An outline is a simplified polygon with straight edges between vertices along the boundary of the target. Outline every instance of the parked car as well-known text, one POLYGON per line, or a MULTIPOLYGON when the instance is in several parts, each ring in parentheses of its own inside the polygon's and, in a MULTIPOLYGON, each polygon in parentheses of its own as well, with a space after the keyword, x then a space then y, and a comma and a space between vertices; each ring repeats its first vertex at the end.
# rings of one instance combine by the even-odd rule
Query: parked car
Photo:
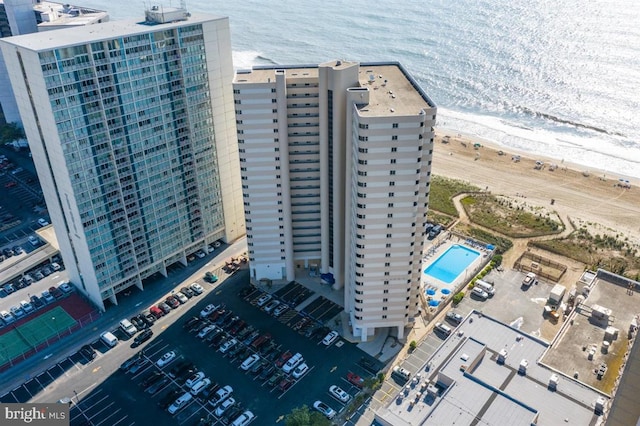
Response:
POLYGON ((256 354, 253 354, 246 358, 241 365, 241 369, 245 371, 249 370, 250 368, 260 360, 260 356, 256 354))
POLYGON ((149 362, 148 358, 141 357, 129 368, 128 372, 132 374, 136 374, 136 373, 144 368, 149 362))
POLYGON ((344 403, 346 403, 351 399, 351 395, 350 395, 345 391, 343 389, 336 385, 332 385, 329 389, 329 393, 334 397, 340 401, 344 403))
POLYGON ((45 302, 40 298, 34 295, 33 294, 30 298, 31 304, 35 307, 33 308, 38 309, 44 306, 45 304, 45 302))
POLYGON ((145 391, 150 394, 154 395, 161 391, 164 387, 170 383, 170 379, 164 375, 160 375, 158 379, 154 381, 155 382, 145 388, 145 391))
POLYGON ((125 371, 126 371, 138 361, 141 357, 141 352, 138 352, 138 353, 125 361, 120 365, 120 370, 125 371))
POLYGON ((171 312, 171 308, 168 304, 164 302, 161 302, 157 305, 159 309, 161 309, 164 314, 167 314, 171 312))
POLYGON ((459 324, 463 321, 464 317, 460 314, 453 311, 449 311, 446 315, 446 320, 457 325, 458 324, 459 324))
POLYGON ((37 221, 40 226, 43 227, 49 225, 49 222, 43 218, 39 218, 37 221))
POLYGON ((411 376, 411 373, 407 370, 406 369, 399 366, 395 366, 392 370, 392 375, 397 377, 405 381, 405 382, 409 380, 411 376))
POLYGON ((203 293, 204 290, 202 286, 201 286, 197 283, 192 283, 189 288, 193 291, 195 295, 199 295, 203 293))
POLYGON ((174 389, 168 393, 162 398, 159 400, 158 404, 162 409, 166 409, 175 401, 177 397, 183 393, 184 392, 180 389, 174 389))
POLYGON ((15 255, 18 255, 24 252, 24 251, 21 246, 14 246, 12 249, 15 255))
POLYGON ((452 330, 449 326, 440 322, 437 322, 434 327, 434 332, 439 333, 444 336, 447 337, 451 334, 452 330))
POLYGON ((168 374, 171 378, 175 379, 181 375, 186 371, 191 368, 193 368, 196 366, 194 364, 188 361, 184 360, 182 360, 172 367, 168 374))
POLYGON ((197 383, 205 378, 205 373, 203 372, 197 372, 192 375, 185 381, 185 385, 188 389, 192 387, 197 383))
POLYGON ((6 324, 10 324, 14 322, 16 320, 12 313, 10 313, 7 311, 0 311, 0 317, 4 322, 6 324))
POLYGON ((150 314, 154 316, 156 319, 160 318, 165 315, 165 312, 158 306, 153 306, 149 308, 150 314))
POLYGON ((296 367, 305 360, 304 359, 302 355, 303 354, 297 353, 291 357, 282 367, 283 372, 285 373, 289 373, 296 367))
POLYGON ((291 352, 287 350, 288 351, 283 352, 276 361, 275 364, 278 368, 280 368, 292 357, 292 353, 291 352))
POLYGON ((200 381, 194 384, 190 389, 191 395, 196 396, 203 392, 205 389, 211 385, 211 381, 209 378, 205 378, 200 381))
POLYGON ((267 293, 265 294, 264 294, 257 300, 256 304, 258 307, 262 307, 263 306, 272 299, 272 295, 267 293))
POLYGON ((263 308, 266 313, 269 313, 273 311, 276 307, 280 305, 280 302, 277 300, 272 300, 263 307, 265 308, 263 308))
POLYGON ((293 370, 292 374, 293 378, 298 379, 308 372, 309 368, 307 364, 304 362, 300 364, 293 370))
POLYGON ((313 407, 322 414, 328 419, 332 419, 336 416, 336 411, 334 410, 326 404, 323 402, 318 400, 314 402, 313 407))
POLYGON ((56 299, 62 298, 64 295, 64 293, 59 289, 57 287, 51 286, 48 290, 54 297, 56 299))
POLYGON ((278 317, 282 315, 283 313, 289 309, 287 305, 283 304, 280 304, 279 306, 275 308, 273 312, 273 316, 277 318, 278 317))
POLYGON ((218 276, 209 271, 205 273, 204 280, 207 282, 212 284, 217 282, 219 280, 218 276))
POLYGON ((191 317, 183 324, 183 328, 188 329, 189 329, 195 325, 200 322, 200 318, 196 317, 191 317))
POLYGON ((214 411, 214 415, 219 418, 220 417, 230 408, 234 405, 236 401, 233 397, 229 397, 223 401, 214 411))
POLYGON ((187 302, 188 301, 188 297, 186 295, 181 292, 177 292, 175 295, 175 296, 180 303, 183 304, 187 302))
POLYGON ((188 287, 182 287, 180 290, 180 292, 186 296, 188 298, 192 298, 194 295, 193 291, 188 287))
POLYGON ((97 355, 95 350, 91 345, 87 344, 87 345, 82 346, 80 350, 80 354, 84 356, 86 359, 91 360, 95 359, 97 355))
POLYGON ((487 300, 489 296, 489 294, 485 291, 478 287, 474 286, 472 290, 471 291, 471 296, 473 296, 481 300, 487 300))
POLYGON ((247 410, 234 419, 234 420, 231 424, 231 426, 245 426, 249 424, 255 417, 255 416, 251 411, 247 410))
POLYGON ((227 398, 233 393, 233 389, 230 385, 226 385, 215 392, 209 400, 209 404, 215 407, 217 405, 222 402, 227 398))
POLYGON ((58 287, 61 291, 65 293, 69 293, 73 291, 73 287, 67 282, 62 282, 60 283, 59 283, 58 287))
POLYGON ((349 382, 355 386, 361 389, 364 385, 364 379, 360 376, 352 372, 348 372, 346 377, 349 382))
POLYGON ((171 307, 173 309, 175 309, 179 307, 180 306, 180 302, 179 301, 175 296, 171 295, 165 299, 165 303, 171 307))
POLYGON ((176 355, 175 351, 170 351, 166 353, 156 362, 157 366, 161 368, 169 364, 175 360, 176 356, 176 355))
POLYGON ((49 290, 43 290, 41 294, 42 297, 46 303, 50 303, 54 301, 55 299, 49 290))
POLYGON ((143 343, 147 341, 153 336, 153 331, 148 328, 144 330, 134 338, 134 341, 132 345, 134 347, 138 346, 143 343))
POLYGON ((331 331, 323 338, 322 342, 325 346, 329 346, 337 339, 339 335, 337 331, 331 331))
POLYGON ((220 346, 220 352, 222 353, 226 353, 238 343, 236 339, 234 338, 232 338, 228 340, 220 346))
POLYGON ((146 389, 150 386, 157 382, 164 377, 165 377, 162 373, 157 371, 153 371, 152 373, 145 378, 141 384, 142 387, 146 389))
POLYGON ((192 399, 193 399, 193 395, 191 393, 187 392, 178 398, 169 406, 168 411, 171 414, 175 414, 182 409, 187 406, 192 399))
POLYGON ((35 310, 33 306, 29 302, 25 300, 21 300, 20 302, 20 306, 27 315, 35 310))
POLYGON ((24 316, 25 314, 24 310, 18 305, 15 305, 10 308, 10 311, 15 318, 20 318, 24 316))
POLYGON ((211 304, 210 304, 205 307, 205 308, 201 310, 200 315, 201 318, 203 318, 207 317, 217 310, 218 308, 218 306, 211 304))

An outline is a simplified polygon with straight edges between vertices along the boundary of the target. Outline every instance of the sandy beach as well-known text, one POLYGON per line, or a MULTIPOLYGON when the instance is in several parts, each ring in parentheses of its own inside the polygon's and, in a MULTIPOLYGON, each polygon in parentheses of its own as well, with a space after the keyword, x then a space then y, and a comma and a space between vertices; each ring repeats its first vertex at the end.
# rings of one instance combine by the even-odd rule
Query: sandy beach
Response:
POLYGON ((438 175, 467 181, 493 193, 526 200, 528 204, 542 206, 557 211, 560 216, 570 218, 574 221, 592 222, 622 233, 635 242, 640 244, 640 189, 636 180, 628 178, 632 188, 626 189, 619 186, 621 176, 610 176, 591 168, 587 176, 585 168, 566 161, 562 162, 554 159, 540 157, 532 158, 523 153, 497 146, 490 142, 444 129, 436 129, 432 173, 438 175), (536 161, 543 161, 546 165, 540 170, 535 169, 536 161), (512 159, 512 155, 519 155, 521 160, 517 162, 512 159), (551 164, 557 164, 558 168, 552 171, 551 164), (473 144, 482 144, 476 149, 473 144), (552 198, 556 201, 551 205, 552 198))

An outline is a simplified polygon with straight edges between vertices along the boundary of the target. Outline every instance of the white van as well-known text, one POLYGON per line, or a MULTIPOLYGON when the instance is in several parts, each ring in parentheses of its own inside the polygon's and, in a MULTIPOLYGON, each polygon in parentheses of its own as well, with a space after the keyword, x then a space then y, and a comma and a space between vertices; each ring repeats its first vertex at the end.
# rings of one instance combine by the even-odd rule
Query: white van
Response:
POLYGON ((480 288, 486 292, 491 297, 495 294, 495 290, 493 286, 487 282, 479 279, 476 281, 474 285, 480 288))
POLYGON ((105 332, 101 334, 101 340, 110 347, 115 347, 118 343, 118 339, 110 332, 105 332))
POLYGON ((129 320, 125 319, 122 319, 119 324, 121 329, 127 334, 130 336, 134 336, 138 330, 137 329, 129 320))

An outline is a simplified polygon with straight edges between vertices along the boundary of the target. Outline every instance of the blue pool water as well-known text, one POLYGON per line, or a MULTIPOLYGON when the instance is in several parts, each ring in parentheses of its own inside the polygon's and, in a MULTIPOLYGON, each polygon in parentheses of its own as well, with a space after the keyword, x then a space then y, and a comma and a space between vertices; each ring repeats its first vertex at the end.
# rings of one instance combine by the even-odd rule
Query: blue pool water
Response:
POLYGON ((464 246, 458 245, 453 245, 424 270, 425 274, 430 276, 447 284, 452 282, 476 259, 480 256, 480 253, 464 246))

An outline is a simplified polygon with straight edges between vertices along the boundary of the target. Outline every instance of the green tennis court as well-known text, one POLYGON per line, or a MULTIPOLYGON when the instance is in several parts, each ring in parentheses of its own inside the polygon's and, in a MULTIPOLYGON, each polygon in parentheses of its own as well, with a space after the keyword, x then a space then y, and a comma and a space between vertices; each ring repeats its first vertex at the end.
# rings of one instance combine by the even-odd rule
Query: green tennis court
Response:
POLYGON ((25 353, 75 325, 76 321, 62 308, 58 306, 7 332, 0 336, 0 365, 25 353))

